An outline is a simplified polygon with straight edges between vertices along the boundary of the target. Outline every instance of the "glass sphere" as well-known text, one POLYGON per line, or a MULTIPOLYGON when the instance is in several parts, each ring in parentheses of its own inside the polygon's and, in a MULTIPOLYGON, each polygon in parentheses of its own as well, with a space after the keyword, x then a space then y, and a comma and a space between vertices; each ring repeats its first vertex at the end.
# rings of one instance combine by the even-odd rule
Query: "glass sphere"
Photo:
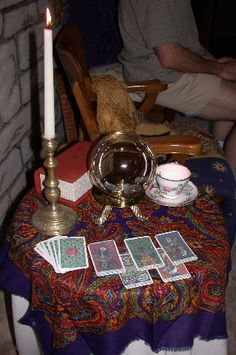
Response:
POLYGON ((144 195, 144 186, 153 178, 154 172, 154 154, 150 146, 142 139, 137 135, 129 133, 116 132, 106 136, 100 140, 92 150, 89 161, 89 171, 91 181, 105 198, 105 203, 121 207, 130 206, 137 203, 144 195))

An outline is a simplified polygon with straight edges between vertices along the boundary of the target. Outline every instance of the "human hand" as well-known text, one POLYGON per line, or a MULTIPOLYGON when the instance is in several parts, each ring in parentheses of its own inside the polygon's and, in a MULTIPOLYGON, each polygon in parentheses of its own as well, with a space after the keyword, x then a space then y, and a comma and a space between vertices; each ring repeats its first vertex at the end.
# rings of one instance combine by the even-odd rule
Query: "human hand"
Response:
POLYGON ((218 58, 216 61, 219 63, 225 63, 232 62, 236 61, 236 59, 231 57, 220 57, 222 58, 218 58))
POLYGON ((236 60, 227 58, 220 58, 224 60, 222 62, 218 62, 220 66, 220 71, 219 76, 224 79, 231 81, 236 81, 236 60))

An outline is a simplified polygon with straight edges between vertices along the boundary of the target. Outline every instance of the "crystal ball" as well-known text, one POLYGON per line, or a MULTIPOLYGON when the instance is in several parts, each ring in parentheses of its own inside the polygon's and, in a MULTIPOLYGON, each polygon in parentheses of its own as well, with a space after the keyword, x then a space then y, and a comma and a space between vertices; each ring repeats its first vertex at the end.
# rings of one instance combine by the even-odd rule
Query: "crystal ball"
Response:
POLYGON ((154 176, 155 163, 154 154, 151 147, 141 138, 137 134, 129 133, 115 132, 103 137, 94 147, 91 152, 89 162, 89 171, 91 182, 99 191, 97 198, 101 194, 105 199, 104 203, 122 207, 134 205, 144 197, 144 188, 154 176))

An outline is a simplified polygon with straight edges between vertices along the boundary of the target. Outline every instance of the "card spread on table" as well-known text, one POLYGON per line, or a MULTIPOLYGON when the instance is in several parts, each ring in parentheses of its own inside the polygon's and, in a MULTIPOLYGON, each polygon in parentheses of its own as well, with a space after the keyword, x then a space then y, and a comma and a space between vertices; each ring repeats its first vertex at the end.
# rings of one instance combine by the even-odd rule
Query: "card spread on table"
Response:
POLYGON ((158 268, 157 269, 158 272, 163 282, 170 282, 188 278, 192 277, 185 265, 182 263, 178 265, 174 265, 171 261, 170 259, 163 249, 159 248, 157 249, 162 258, 163 262, 165 263, 164 267, 158 268))
POLYGON ((88 261, 86 245, 84 237, 55 236, 47 240, 41 242, 36 245, 34 249, 52 265, 54 269, 57 273, 64 273, 70 271, 87 268, 88 266, 88 261))
POLYGON ((125 288, 129 289, 131 288, 140 287, 152 284, 153 282, 151 276, 147 270, 138 270, 135 265, 129 253, 124 253, 126 254, 121 254, 121 257, 125 268, 125 272, 120 274, 119 275, 123 284, 125 288))
POLYGON ((197 257, 188 245, 184 240, 180 233, 177 231, 169 231, 171 232, 162 233, 158 234, 155 236, 162 249, 164 250, 169 257, 173 264, 177 265, 181 263, 186 262, 192 261, 197 259, 197 257))
POLYGON ((142 237, 136 237, 128 239, 125 239, 124 241, 129 252, 133 260, 135 265, 139 270, 143 270, 155 268, 159 267, 164 266, 164 264, 159 254, 150 237, 148 236, 144 236, 142 237))
POLYGON ((123 263, 116 244, 114 240, 105 240, 107 241, 96 242, 88 244, 88 248, 91 259, 97 276, 102 276, 106 275, 117 274, 125 271, 123 263))

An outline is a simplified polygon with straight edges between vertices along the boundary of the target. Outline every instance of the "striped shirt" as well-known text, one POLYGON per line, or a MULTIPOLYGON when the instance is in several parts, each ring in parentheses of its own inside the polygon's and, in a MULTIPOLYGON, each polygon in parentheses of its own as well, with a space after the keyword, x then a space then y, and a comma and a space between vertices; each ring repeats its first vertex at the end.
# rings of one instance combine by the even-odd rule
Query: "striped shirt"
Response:
POLYGON ((179 79, 182 73, 174 70, 162 67, 155 53, 154 48, 173 43, 178 43, 182 46, 200 55, 206 55, 207 53, 199 43, 198 32, 191 5, 191 0, 120 0, 119 7, 119 23, 120 31, 123 41, 123 48, 119 56, 119 59, 123 65, 124 77, 126 81, 136 81, 158 79, 166 83, 174 82, 179 79))

